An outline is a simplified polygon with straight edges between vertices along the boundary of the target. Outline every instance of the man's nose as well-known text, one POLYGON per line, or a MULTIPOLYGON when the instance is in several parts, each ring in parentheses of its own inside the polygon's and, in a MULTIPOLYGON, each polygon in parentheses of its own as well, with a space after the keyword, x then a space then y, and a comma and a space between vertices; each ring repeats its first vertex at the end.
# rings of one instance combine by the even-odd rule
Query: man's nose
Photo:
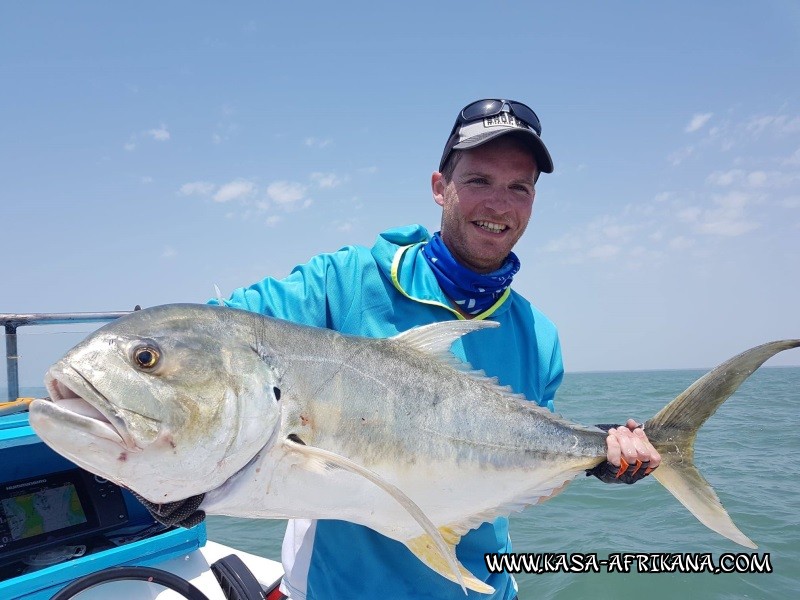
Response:
POLYGON ((485 203, 487 207, 498 213, 505 213, 510 211, 512 206, 512 200, 511 196, 512 192, 510 190, 493 188, 487 198, 485 203))

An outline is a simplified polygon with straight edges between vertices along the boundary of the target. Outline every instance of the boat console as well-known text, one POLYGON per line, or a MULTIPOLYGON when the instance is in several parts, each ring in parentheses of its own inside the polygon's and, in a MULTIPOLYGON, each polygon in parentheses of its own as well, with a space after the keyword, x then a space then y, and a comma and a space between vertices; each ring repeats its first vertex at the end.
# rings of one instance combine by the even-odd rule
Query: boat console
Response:
POLYGON ((20 557, 38 555, 49 548, 94 539, 105 531, 121 527, 128 523, 128 511, 120 488, 113 483, 78 468, 52 473, 46 473, 20 480, 0 482, 0 563, 6 563, 20 557))

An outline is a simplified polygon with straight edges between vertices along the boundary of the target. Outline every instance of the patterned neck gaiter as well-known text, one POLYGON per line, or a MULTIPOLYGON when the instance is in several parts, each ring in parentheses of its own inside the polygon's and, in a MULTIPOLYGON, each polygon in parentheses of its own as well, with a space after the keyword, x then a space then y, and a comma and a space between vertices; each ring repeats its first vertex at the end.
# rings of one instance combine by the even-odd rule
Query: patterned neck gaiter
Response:
POLYGON ((423 255, 431 267, 441 288, 448 297, 455 302, 465 314, 476 315, 490 308, 511 284, 513 277, 520 269, 520 261, 513 252, 509 253, 501 267, 496 271, 486 274, 477 273, 459 264, 452 255, 441 238, 441 232, 436 232, 430 241, 423 248, 423 255))

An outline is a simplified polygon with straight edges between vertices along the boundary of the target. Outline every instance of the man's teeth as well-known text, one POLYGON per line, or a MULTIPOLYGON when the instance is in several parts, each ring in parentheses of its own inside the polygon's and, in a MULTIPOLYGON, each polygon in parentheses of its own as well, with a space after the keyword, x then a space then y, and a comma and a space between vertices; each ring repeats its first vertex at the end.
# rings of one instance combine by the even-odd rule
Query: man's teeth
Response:
POLYGON ((477 221, 476 225, 488 231, 496 233, 503 232, 506 228, 506 226, 489 222, 483 221, 477 221))

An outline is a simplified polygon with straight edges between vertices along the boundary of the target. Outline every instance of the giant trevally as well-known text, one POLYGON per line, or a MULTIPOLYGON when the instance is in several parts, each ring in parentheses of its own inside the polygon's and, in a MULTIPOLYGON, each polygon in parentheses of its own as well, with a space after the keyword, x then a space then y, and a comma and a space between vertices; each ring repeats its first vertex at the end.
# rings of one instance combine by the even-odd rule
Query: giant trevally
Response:
MULTIPOLYGON (((419 559, 444 576, 480 593, 492 590, 457 563, 453 549, 463 534, 480 524, 545 499, 571 479, 606 460, 605 431, 575 424, 532 403, 455 358, 449 347, 462 335, 499 324, 491 321, 447 321, 419 327, 385 340, 356 337, 223 307, 176 304, 136 311, 97 330, 51 367, 45 379, 50 398, 32 402, 29 421, 45 443, 80 466, 132 490, 152 503, 168 503, 205 493, 200 509, 207 513, 256 518, 341 519, 361 524, 405 544, 419 559)), ((693 444, 697 430, 762 362, 784 350, 800 346, 800 339, 768 343, 744 352, 706 374, 643 426, 663 460, 653 475, 706 526, 740 544, 753 548, 755 544, 735 526, 710 486, 693 465, 693 444)))

